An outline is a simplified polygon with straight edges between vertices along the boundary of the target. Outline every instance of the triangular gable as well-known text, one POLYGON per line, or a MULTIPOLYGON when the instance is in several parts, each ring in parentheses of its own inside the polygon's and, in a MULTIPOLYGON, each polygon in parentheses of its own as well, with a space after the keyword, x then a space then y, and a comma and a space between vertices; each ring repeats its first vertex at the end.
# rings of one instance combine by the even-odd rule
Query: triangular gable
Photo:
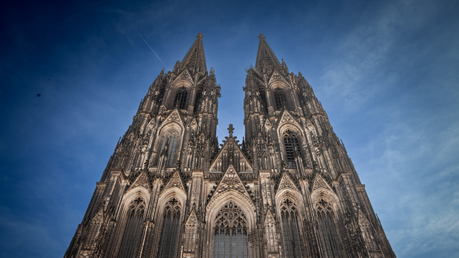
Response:
POLYGON ((241 160, 239 161, 245 162, 246 171, 253 171, 253 169, 247 158, 245 156, 241 149, 239 147, 234 138, 235 137, 228 137, 227 141, 226 141, 216 157, 213 161, 210 167, 209 171, 217 171, 217 163, 223 159, 223 154, 228 151, 230 145, 232 145, 234 152, 238 152, 240 154, 239 156, 241 160))
POLYGON ((318 173, 317 173, 315 177, 312 189, 312 192, 320 188, 323 188, 328 190, 332 192, 333 192, 332 188, 331 188, 322 176, 318 173))
POLYGON ((187 220, 185 225, 187 226, 185 227, 193 227, 197 226, 197 217, 194 210, 192 210, 190 215, 187 220))
POLYGON ((282 125, 287 124, 291 124, 295 125, 298 129, 302 127, 300 125, 293 116, 286 110, 285 110, 280 120, 278 127, 279 129, 282 125))
POLYGON ((266 215, 265 222, 265 224, 274 224, 275 222, 275 221, 274 217, 269 209, 268 210, 268 211, 266 215))
POLYGON ((278 191, 282 190, 283 189, 288 188, 299 192, 298 188, 295 185, 289 176, 287 172, 284 172, 281 180, 279 184, 278 191))
POLYGON ((168 188, 176 187, 186 192, 184 188, 183 184, 178 171, 175 171, 175 172, 172 177, 169 181, 164 189, 165 190, 170 189, 168 188))
POLYGON ((267 132, 268 131, 272 128, 271 121, 270 123, 269 119, 266 119, 264 127, 265 127, 267 132))
POLYGON ((238 175, 232 164, 230 164, 228 168, 218 186, 213 197, 211 198, 214 198, 220 194, 225 192, 228 191, 234 190, 239 192, 250 199, 251 199, 246 189, 238 175))
POLYGON ((134 182, 130 187, 129 190, 139 186, 141 186, 147 189, 148 190, 150 190, 148 182, 148 179, 146 174, 143 170, 139 176, 138 176, 134 182))
POLYGON ((190 72, 186 68, 173 80, 172 85, 173 85, 178 82, 183 80, 188 81, 192 84, 194 84, 194 81, 190 74, 190 72))
POLYGON ((180 114, 177 109, 174 109, 168 117, 163 121, 162 126, 163 126, 169 123, 174 122, 175 122, 183 126, 183 121, 180 114))
POLYGON ((282 74, 275 69, 271 77, 268 82, 268 86, 269 85, 274 82, 279 81, 285 83, 285 84, 290 86, 290 83, 286 80, 282 74))

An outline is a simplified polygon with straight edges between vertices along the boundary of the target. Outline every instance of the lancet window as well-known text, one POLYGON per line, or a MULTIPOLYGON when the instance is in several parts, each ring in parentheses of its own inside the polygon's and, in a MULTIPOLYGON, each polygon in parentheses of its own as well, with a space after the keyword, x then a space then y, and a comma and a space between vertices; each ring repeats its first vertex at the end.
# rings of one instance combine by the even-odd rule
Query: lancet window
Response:
POLYGON ((176 94, 174 103, 175 107, 181 109, 185 109, 186 107, 187 94, 187 90, 186 88, 182 88, 178 90, 176 94))
POLYGON ((177 145, 177 141, 179 137, 179 133, 176 130, 172 129, 168 131, 164 135, 160 153, 162 153, 167 143, 168 144, 167 155, 168 157, 167 162, 167 167, 170 167, 174 165, 174 162, 176 154, 177 145))
POLYGON ((162 228, 161 237, 158 254, 158 258, 175 258, 176 256, 177 245, 179 238, 180 216, 181 212, 181 208, 180 203, 177 199, 173 198, 166 205, 164 209, 164 216, 162 228))
POLYGON ((287 130, 283 135, 284 140, 285 152, 286 156, 287 164, 289 168, 296 168, 295 157, 299 155, 299 156, 303 156, 301 154, 301 149, 299 143, 299 141, 295 133, 289 130, 287 130))
POLYGON ((131 202, 128 209, 127 214, 127 220, 122 240, 118 257, 123 258, 127 258, 134 257, 134 253, 140 238, 142 228, 142 224, 145 211, 145 203, 143 199, 139 197, 131 202))
POLYGON ((248 257, 248 248, 247 246, 248 242, 247 238, 248 234, 248 225, 246 217, 240 208, 232 202, 229 202, 220 210, 216 218, 214 232, 214 258, 239 258, 248 257))
POLYGON ((283 91, 281 90, 276 90, 274 93, 274 97, 276 106, 276 110, 281 110, 285 107, 287 107, 287 102, 286 97, 283 91))
POLYGON ((198 89, 196 93, 196 95, 194 107, 194 111, 197 112, 199 107, 200 107, 201 101, 203 97, 202 94, 202 89, 198 89))
POLYGON ((319 228, 327 255, 327 257, 343 257, 341 250, 338 234, 334 220, 333 210, 330 204, 326 201, 322 199, 317 204, 317 210, 319 221, 319 228))
POLYGON ((284 239, 285 255, 286 258, 299 258, 303 257, 302 250, 302 244, 299 225, 299 216, 298 211, 294 203, 290 199, 285 199, 282 204, 280 210, 282 221, 282 226, 284 239))

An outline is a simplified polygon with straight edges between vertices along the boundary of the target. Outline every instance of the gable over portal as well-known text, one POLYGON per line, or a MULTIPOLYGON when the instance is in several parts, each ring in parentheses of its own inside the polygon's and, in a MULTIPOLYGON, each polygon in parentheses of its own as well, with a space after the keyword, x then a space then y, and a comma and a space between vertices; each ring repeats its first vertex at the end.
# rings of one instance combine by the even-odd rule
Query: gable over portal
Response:
POLYGON ((227 170, 231 163, 237 172, 245 171, 250 172, 254 170, 251 165, 239 147, 234 137, 229 136, 225 143, 220 151, 217 156, 212 163, 209 170, 211 172, 221 172, 227 170))

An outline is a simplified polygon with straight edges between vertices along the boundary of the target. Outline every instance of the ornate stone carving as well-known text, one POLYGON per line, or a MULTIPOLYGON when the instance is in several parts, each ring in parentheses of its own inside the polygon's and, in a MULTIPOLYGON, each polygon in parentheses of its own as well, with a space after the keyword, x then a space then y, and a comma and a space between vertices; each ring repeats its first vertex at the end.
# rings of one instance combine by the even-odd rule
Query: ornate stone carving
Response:
POLYGON ((166 185, 164 189, 165 190, 170 189, 168 188, 176 187, 184 191, 185 191, 185 189, 184 187, 178 171, 175 171, 173 175, 169 181, 166 185))
POLYGON ((284 172, 281 180, 279 184, 278 191, 278 192, 286 188, 293 189, 291 190, 299 191, 298 189, 293 182, 287 172, 284 172))
POLYGON ((319 173, 317 173, 315 177, 311 192, 312 192, 320 188, 323 188, 328 190, 332 192, 334 191, 332 189, 319 173))
POLYGON ((243 184, 232 165, 230 165, 230 166, 225 174, 222 179, 216 191, 216 194, 222 193, 229 190, 234 190, 239 192, 245 195, 249 196, 243 184))
POLYGON ((140 174, 134 182, 130 187, 129 190, 132 189, 137 188, 135 187, 141 186, 149 190, 150 189, 148 181, 148 178, 144 171, 140 173, 140 174))

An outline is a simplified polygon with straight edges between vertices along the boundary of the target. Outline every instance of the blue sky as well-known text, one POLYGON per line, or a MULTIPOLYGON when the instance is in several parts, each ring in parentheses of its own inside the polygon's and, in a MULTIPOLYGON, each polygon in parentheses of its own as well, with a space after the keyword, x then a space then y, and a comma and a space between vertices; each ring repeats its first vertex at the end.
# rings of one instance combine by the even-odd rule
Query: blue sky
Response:
POLYGON ((0 257, 62 257, 86 209, 98 180, 117 142, 131 123, 140 101, 162 68, 172 69, 176 61, 182 59, 198 33, 202 32, 208 68, 213 67, 222 90, 219 106, 219 139, 223 140, 229 123, 233 123, 240 140, 244 135, 242 102, 246 68, 255 63, 259 33, 264 33, 267 41, 279 59, 283 58, 291 72, 301 72, 313 87, 324 107, 338 137, 342 138, 358 172, 395 252, 398 257, 459 257, 459 91, 459 1, 302 1, 297 3, 286 1, 241 2, 141 1, 83 1, 4 3, 0 15, 0 86, 0 257))

